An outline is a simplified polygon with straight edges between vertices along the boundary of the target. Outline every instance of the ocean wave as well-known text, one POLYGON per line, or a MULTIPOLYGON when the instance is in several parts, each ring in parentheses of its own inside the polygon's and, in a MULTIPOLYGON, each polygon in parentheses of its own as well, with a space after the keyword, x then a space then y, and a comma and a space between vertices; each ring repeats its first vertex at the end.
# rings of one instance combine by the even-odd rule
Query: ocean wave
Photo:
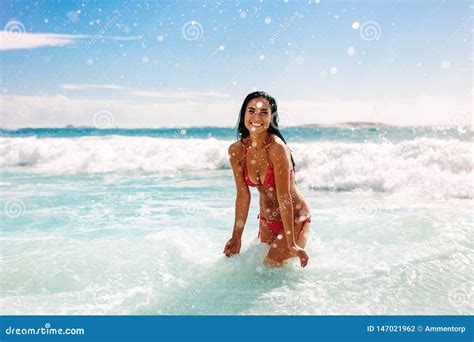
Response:
POLYGON ((300 164, 298 178, 303 187, 318 190, 349 191, 369 191, 408 195, 431 198, 449 198, 472 199, 473 193, 472 172, 473 168, 472 147, 470 143, 456 140, 440 140, 429 138, 417 138, 417 139, 396 144, 388 143, 377 144, 373 143, 354 144, 346 143, 313 143, 308 146, 296 146, 295 155, 300 156, 300 164))
MULTIPOLYGON (((369 191, 437 198, 450 198, 473 199, 472 175, 473 163, 473 150, 470 142, 455 139, 445 140, 420 137, 415 139, 398 143, 351 143, 322 141, 318 142, 290 143, 296 163, 296 174, 298 185, 307 189, 326 191, 369 191)), ((147 172, 170 172, 225 169, 229 169, 227 149, 231 142, 212 138, 208 139, 172 139, 145 137, 107 136, 103 137, 55 138, 38 138, 34 137, 16 138, 0 137, 0 164, 4 170, 13 171, 55 174, 99 173, 128 171, 147 172)))
POLYGON ((214 139, 169 139, 146 137, 135 137, 109 136, 107 137, 52 138, 39 139, 35 137, 19 138, 0 138, 0 164, 4 168, 21 168, 21 171, 44 172, 55 174, 94 173, 129 171, 172 172, 186 170, 199 170, 228 168, 227 148, 230 142, 214 139))

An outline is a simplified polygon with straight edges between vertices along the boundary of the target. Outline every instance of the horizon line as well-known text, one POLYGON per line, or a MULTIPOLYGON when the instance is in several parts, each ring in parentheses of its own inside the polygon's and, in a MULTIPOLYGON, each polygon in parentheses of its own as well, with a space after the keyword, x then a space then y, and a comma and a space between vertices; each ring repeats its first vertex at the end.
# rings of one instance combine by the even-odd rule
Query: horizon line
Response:
MULTIPOLYGON (((449 124, 403 125, 388 124, 380 122, 360 121, 349 121, 345 122, 340 122, 324 124, 320 123, 305 124, 283 127, 279 127, 280 131, 291 128, 349 128, 360 127, 383 128, 400 128, 423 127, 448 127, 453 128, 460 127, 459 125, 449 124)), ((0 125, 0 130, 5 131, 15 131, 25 129, 92 129, 106 131, 104 130, 129 129, 135 130, 154 129, 172 129, 195 128, 212 128, 235 129, 237 126, 217 126, 201 125, 197 126, 181 125, 160 126, 130 127, 124 126, 106 127, 86 126, 69 124, 64 126, 27 126, 12 128, 4 127, 0 125)), ((461 127, 473 126, 468 124, 461 127)))

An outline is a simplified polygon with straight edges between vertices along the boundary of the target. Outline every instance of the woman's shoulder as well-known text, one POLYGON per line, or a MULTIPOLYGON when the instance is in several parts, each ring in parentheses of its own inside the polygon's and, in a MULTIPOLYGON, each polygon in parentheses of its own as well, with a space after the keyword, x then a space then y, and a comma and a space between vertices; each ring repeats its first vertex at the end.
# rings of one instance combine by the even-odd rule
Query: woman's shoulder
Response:
POLYGON ((229 146, 228 151, 230 155, 238 156, 242 153, 242 149, 244 145, 242 141, 238 140, 234 142, 229 146))
POLYGON ((268 143, 268 147, 269 149, 278 150, 284 148, 285 148, 286 145, 282 139, 278 136, 274 134, 270 134, 270 142, 268 143))
POLYGON ((287 155, 288 149, 287 151, 287 146, 283 140, 278 136, 272 133, 271 137, 270 142, 268 145, 268 153, 270 157, 270 159, 277 158, 282 155, 287 155))

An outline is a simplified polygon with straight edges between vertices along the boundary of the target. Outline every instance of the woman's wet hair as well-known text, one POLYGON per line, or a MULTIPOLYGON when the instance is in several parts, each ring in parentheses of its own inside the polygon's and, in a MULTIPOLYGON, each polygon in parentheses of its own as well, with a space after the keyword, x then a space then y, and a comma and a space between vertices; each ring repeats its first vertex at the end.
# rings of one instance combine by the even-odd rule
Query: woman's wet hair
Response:
MULTIPOLYGON (((267 93, 263 91, 256 91, 247 95, 243 102, 240 112, 238 121, 237 126, 237 138, 241 141, 249 136, 250 134, 249 130, 245 126, 245 113, 249 102, 256 98, 262 98, 266 99, 269 103, 271 108, 271 123, 267 131, 269 134, 273 134, 279 137, 287 145, 286 141, 283 136, 279 129, 279 119, 276 100, 272 96, 267 93)), ((290 151, 291 162, 295 171, 295 163, 292 155, 290 151)))

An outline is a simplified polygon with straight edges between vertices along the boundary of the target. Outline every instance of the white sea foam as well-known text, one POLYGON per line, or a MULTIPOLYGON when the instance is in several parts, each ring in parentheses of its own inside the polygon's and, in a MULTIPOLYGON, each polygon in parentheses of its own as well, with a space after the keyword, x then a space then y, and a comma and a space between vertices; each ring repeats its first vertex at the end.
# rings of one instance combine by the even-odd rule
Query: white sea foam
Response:
POLYGON ((146 137, 133 137, 110 136, 106 137, 52 138, 39 139, 35 137, 19 138, 0 138, 0 164, 4 167, 21 167, 23 171, 37 171, 57 174, 66 173, 92 173, 126 171, 168 171, 213 169, 227 166, 227 155, 226 142, 213 139, 161 139, 146 137))
POLYGON ((389 143, 378 144, 374 143, 353 144, 349 143, 314 143, 295 146, 295 151, 297 166, 300 171, 298 178, 303 186, 310 189, 345 191, 362 190, 395 194, 403 194, 433 198, 450 198, 473 199, 473 152, 471 143, 454 140, 440 140, 429 138, 419 138, 395 144, 389 143))
MULTIPOLYGON (((469 199, 473 198, 473 152, 471 143, 454 139, 446 140, 421 137, 399 143, 351 143, 322 141, 290 144, 296 163, 298 185, 306 189, 344 191, 370 191, 394 194, 405 194, 433 198, 454 198, 469 199)), ((5 170, 59 174, 97 173, 130 171, 169 172, 204 170, 229 169, 227 149, 231 141, 212 139, 171 139, 144 137, 107 136, 103 137, 58 138, 0 138, 0 163, 5 170)))
MULTIPOLYGON (((241 254, 229 259, 222 255, 223 245, 231 232, 212 228, 188 228, 161 230, 141 236, 115 236, 78 240, 55 233, 55 242, 25 239, 21 245, 18 239, 3 240, 5 257, 2 261, 5 271, 0 299, 1 314, 148 314, 466 314, 472 311, 471 291, 472 241, 468 238, 473 227, 463 223, 467 212, 445 207, 414 211, 393 221, 383 221, 375 226, 370 216, 350 216, 355 226, 361 223, 363 227, 344 231, 333 224, 313 228, 307 248, 311 262, 306 269, 298 268, 296 259, 282 269, 268 269, 261 263, 270 246, 255 242, 255 231, 244 235, 241 254)), ((333 222, 341 224, 341 215, 333 214, 333 222)), ((38 233, 30 232, 16 233, 26 238, 38 233)), ((334 213, 342 211, 333 201, 334 213)))

